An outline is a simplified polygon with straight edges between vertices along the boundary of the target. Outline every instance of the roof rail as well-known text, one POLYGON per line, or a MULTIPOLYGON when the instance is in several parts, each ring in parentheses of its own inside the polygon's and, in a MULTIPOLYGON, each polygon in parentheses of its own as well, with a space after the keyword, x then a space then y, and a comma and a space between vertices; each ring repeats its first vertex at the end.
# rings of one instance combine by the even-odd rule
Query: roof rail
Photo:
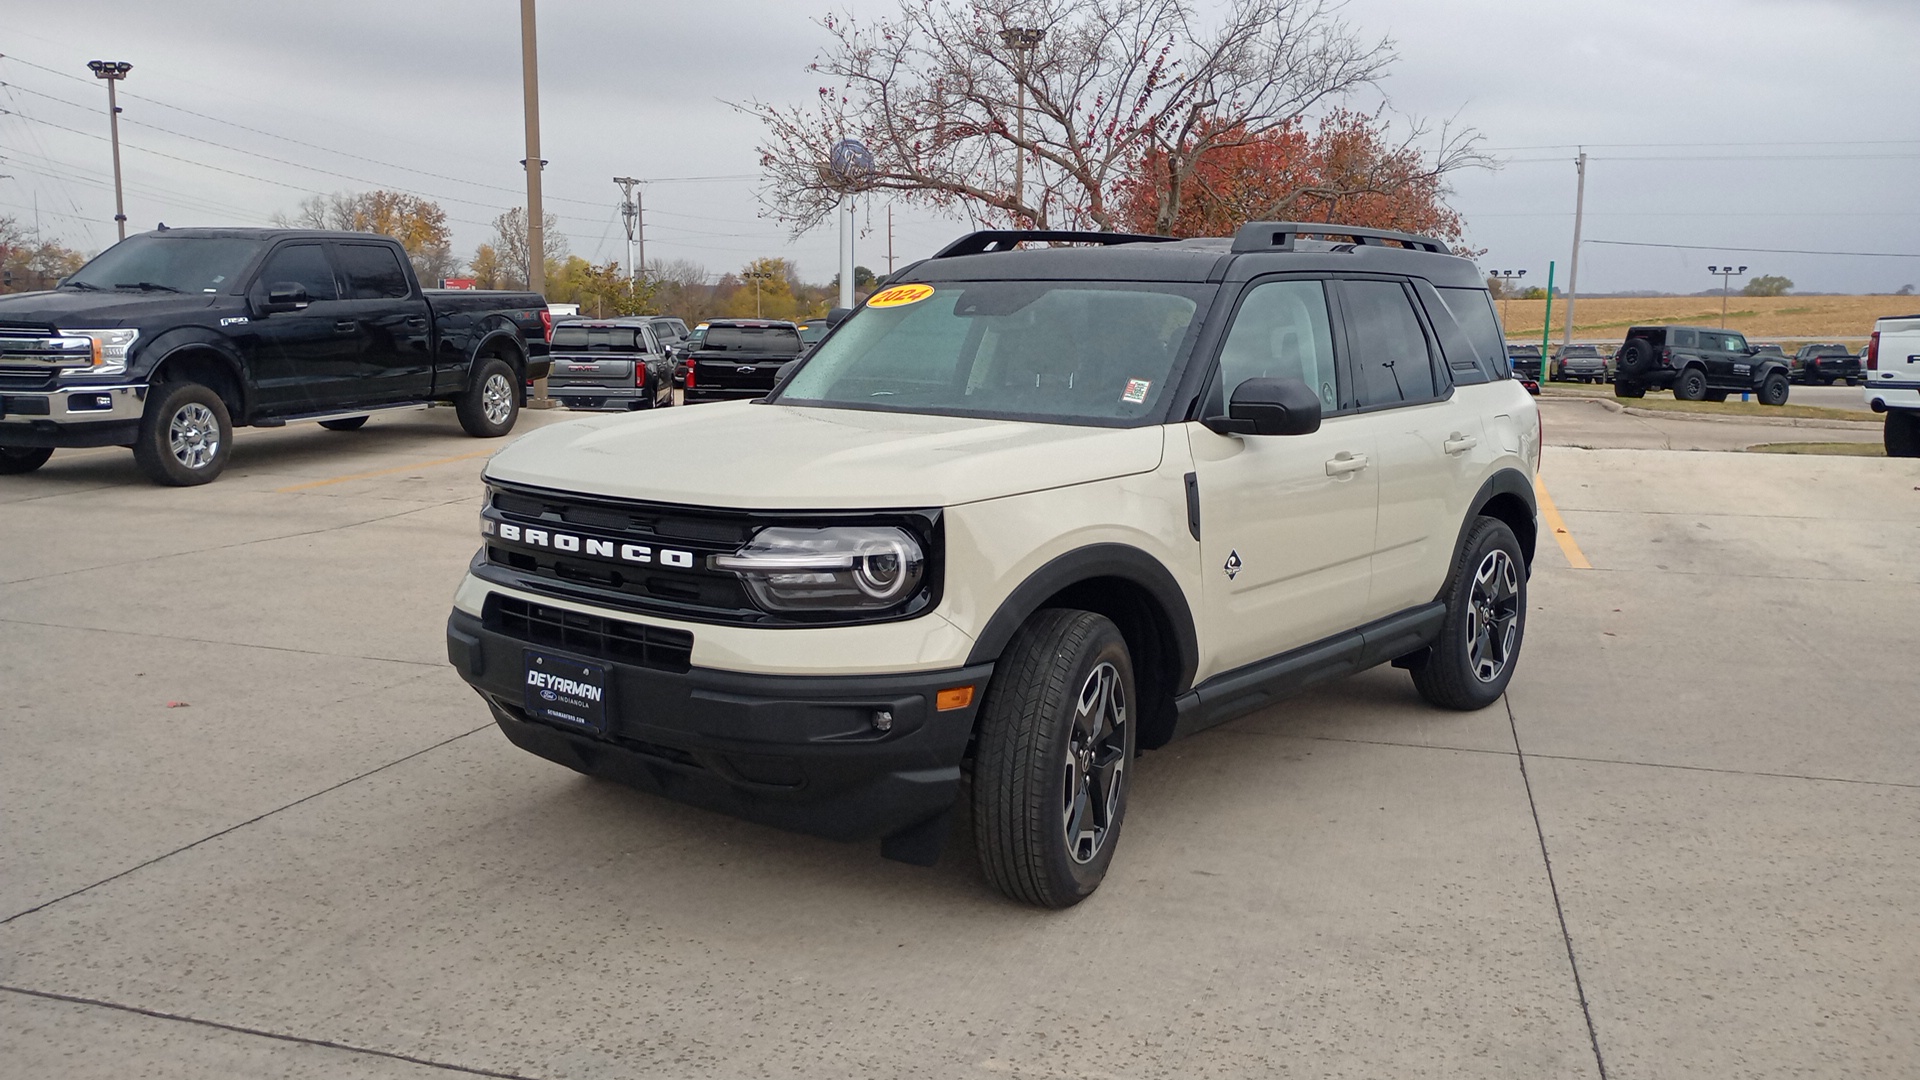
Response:
POLYGON ((1381 246, 1386 243, 1396 243, 1406 248, 1450 255, 1450 249, 1441 241, 1435 238, 1402 232, 1329 223, 1289 222, 1251 222, 1239 229, 1234 237, 1231 249, 1234 253, 1272 250, 1293 251, 1295 240, 1302 236, 1346 237, 1359 245, 1381 246))
POLYGON ((1169 242, 1178 238, 1148 234, 1047 230, 982 230, 960 237, 931 257, 937 259, 1001 251, 1010 251, 1023 242, 1063 242, 1108 245, 1169 242))

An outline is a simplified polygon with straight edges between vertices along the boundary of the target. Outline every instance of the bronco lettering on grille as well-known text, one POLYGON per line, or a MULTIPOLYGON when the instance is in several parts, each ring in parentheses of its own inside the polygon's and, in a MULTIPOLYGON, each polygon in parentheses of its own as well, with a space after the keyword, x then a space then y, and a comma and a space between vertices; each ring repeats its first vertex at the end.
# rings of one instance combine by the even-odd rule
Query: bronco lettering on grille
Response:
POLYGON ((568 553, 579 553, 635 564, 655 564, 675 568, 691 568, 694 564, 694 554, 688 551, 606 541, 544 529, 527 527, 501 521, 494 530, 501 540, 568 553))

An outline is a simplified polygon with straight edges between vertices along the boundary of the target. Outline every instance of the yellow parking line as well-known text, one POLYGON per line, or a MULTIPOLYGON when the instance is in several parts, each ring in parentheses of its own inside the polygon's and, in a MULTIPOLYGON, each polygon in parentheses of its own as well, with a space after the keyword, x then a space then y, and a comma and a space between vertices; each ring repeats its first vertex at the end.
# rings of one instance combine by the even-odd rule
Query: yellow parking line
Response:
POLYGON ((1536 490, 1543 518, 1573 569, 1592 570, 1592 566, 1572 536, 1540 477, 1536 476, 1536 490))
POLYGON ((351 481, 374 478, 468 460, 492 454, 497 448, 489 447, 484 449, 449 457, 303 483, 276 489, 276 493, 291 493, 351 481))

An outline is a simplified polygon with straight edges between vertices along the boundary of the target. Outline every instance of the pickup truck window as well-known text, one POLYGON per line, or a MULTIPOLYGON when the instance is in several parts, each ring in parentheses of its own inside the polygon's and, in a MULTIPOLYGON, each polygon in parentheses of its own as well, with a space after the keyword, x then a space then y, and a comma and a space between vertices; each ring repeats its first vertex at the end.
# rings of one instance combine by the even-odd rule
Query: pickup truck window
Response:
POLYGON ((716 326, 709 329, 701 346, 702 350, 717 351, 792 355, 800 352, 801 344, 797 331, 791 328, 733 327, 716 326))
POLYGON ((181 238, 158 235, 134 236, 106 250, 67 279, 68 284, 84 288, 193 293, 231 292, 239 283, 239 277, 264 246, 261 240, 241 238, 181 238))
POLYGON ((551 344, 553 351, 624 353, 634 353, 646 350, 637 330, 632 328, 564 326, 554 328, 551 344))
POLYGON ((281 247, 271 255, 259 275, 261 285, 269 288, 278 283, 289 282, 304 286, 310 301, 330 301, 338 299, 338 291, 332 267, 320 244, 299 244, 281 247))
POLYGON ((382 245, 360 244, 343 244, 336 247, 349 297, 353 299, 407 298, 411 291, 407 275, 392 248, 382 245))

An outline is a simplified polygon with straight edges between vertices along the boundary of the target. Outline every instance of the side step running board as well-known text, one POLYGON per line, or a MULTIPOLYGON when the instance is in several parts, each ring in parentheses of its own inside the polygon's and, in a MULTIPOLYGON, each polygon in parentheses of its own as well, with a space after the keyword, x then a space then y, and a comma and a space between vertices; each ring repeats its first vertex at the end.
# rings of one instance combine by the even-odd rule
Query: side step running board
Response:
POLYGON ((317 422, 353 418, 393 412, 418 411, 434 408, 440 403, 430 402, 410 402, 378 406, 342 411, 331 411, 261 419, 252 422, 250 426, 258 428, 277 428, 297 423, 317 422))

